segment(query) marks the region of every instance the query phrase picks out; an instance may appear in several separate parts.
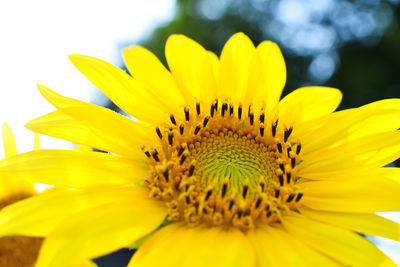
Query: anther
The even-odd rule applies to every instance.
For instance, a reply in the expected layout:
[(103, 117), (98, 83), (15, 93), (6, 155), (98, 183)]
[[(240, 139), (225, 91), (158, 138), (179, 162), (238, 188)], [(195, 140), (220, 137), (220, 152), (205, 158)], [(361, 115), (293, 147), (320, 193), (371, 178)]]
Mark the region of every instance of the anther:
[(210, 108), (210, 116), (213, 117), (214, 115), (215, 110), (215, 106), (212, 104)]
[(163, 175), (167, 183), (169, 182), (169, 169), (168, 168), (164, 170)]
[(209, 201), (208, 200), (210, 197), (212, 193), (212, 188), (209, 188), (206, 193), (205, 200), (205, 201)]
[(226, 111), (227, 111), (228, 108), (228, 104), (226, 103), (224, 103), (222, 104), (221, 113), (222, 118), (224, 116)]
[(265, 114), (263, 113), (261, 114), (260, 115), (259, 119), (261, 123), (264, 123), (265, 118)]
[(189, 114), (189, 110), (186, 106), (184, 109), (185, 116), (185, 120), (188, 121), (190, 120)]
[(279, 175), (278, 175), (280, 186), (283, 186), (284, 185), (284, 181), (283, 174)]
[(208, 123), (208, 122), (210, 118), (209, 116), (206, 116), (203, 121), (203, 128), (205, 128)]
[(295, 201), (298, 202), (300, 201), (303, 196), (303, 193), (299, 193), (297, 196)]
[(233, 206), (235, 203), (235, 202), (232, 198), (229, 203), (228, 210), (232, 210)]
[(272, 214), (271, 210), (270, 212), (269, 210), (266, 215), (267, 218), (269, 218)]
[(200, 103), (197, 102), (196, 105), (196, 109), (197, 115), (200, 115)]
[(295, 195), (296, 194), (290, 194), (286, 201), (286, 202), (290, 202), (294, 199)]
[(147, 151), (144, 151), (145, 154), (149, 159), (151, 156), (150, 152), (146, 150)]
[(292, 127), (288, 127), (290, 128), (284, 130), (284, 142), (288, 142), (287, 141), (289, 137), (292, 132), (293, 128)]
[(216, 99), (214, 105), (215, 111), (218, 111), (218, 99)]
[(277, 126), (278, 124), (278, 120), (274, 121), (276, 122), (271, 126), (272, 134), (272, 136), (275, 137), (276, 133)]
[(275, 198), (278, 198), (280, 194), (280, 190), (278, 188), (275, 192)]
[(173, 144), (173, 139), (174, 135), (171, 131), (169, 134), (168, 132), (168, 142), (171, 147)]
[(289, 185), (291, 178), (291, 173), (289, 172), (286, 173), (287, 182)]
[(262, 197), (258, 197), (257, 202), (256, 200), (255, 208), (258, 209), (262, 202)]
[(174, 115), (171, 114), (170, 117), (171, 122), (175, 125), (176, 125), (176, 121)]
[(285, 167), (283, 163), (280, 163), (279, 166), (283, 173), (285, 172)]
[(292, 158), (291, 159), (291, 168), (295, 168), (296, 164), (296, 158), (294, 157)]
[(151, 154), (155, 161), (159, 162), (160, 160), (159, 159), (157, 150), (156, 150)]
[(186, 159), (188, 157), (184, 154), (183, 154), (180, 160), (179, 164), (182, 165)]
[(243, 190), (242, 194), (243, 198), (246, 198), (248, 191), (250, 183), (249, 179), (247, 178), (244, 183)]
[(226, 194), (229, 180), (226, 176), (223, 181), (223, 184), (221, 194), (222, 198), (224, 198)]
[(296, 150), (296, 154), (299, 155), (300, 154), (301, 148), (302, 147), (299, 139), (297, 142)]
[(282, 151), (282, 144), (279, 142), (276, 144), (278, 149), (279, 153), (282, 153), (283, 149)]
[(198, 134), (201, 128), (201, 127), (202, 126), (198, 125), (195, 127), (194, 134)]
[(162, 135), (161, 131), (159, 127), (156, 127), (156, 132), (159, 138), (162, 139), (163, 136)]
[(179, 127), (179, 131), (182, 136), (184, 132), (184, 126), (182, 123)]
[(184, 151), (186, 149), (184, 147), (180, 147), (180, 149), (178, 151), (177, 156), (180, 157)]
[(263, 192), (265, 188), (265, 181), (264, 177), (261, 176), (260, 179), (259, 184), (261, 188), (261, 192)]
[(262, 124), (260, 127), (260, 134), (263, 138), (264, 134), (264, 127)]
[(254, 114), (252, 111), (249, 115), (250, 120), (250, 124), (253, 125), (254, 123)]
[(238, 119), (240, 120), (242, 116), (242, 105), (240, 104), (238, 108)]
[(192, 163), (190, 166), (188, 175), (189, 177), (193, 175), (195, 168), (195, 167)]
[(230, 105), (229, 108), (229, 115), (232, 116), (234, 112), (234, 109), (232, 105)]
[(287, 147), (287, 154), (289, 158), (290, 156), (291, 147)]

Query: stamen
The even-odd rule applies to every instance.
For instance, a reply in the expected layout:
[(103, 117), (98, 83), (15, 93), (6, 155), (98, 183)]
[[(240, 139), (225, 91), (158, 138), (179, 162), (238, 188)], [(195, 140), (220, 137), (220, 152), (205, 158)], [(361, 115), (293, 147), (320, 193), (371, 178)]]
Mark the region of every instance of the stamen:
[(297, 196), (295, 201), (298, 202), (300, 201), (303, 196), (303, 193), (299, 193)]
[(171, 131), (168, 135), (168, 142), (171, 147), (173, 144), (173, 139), (174, 135)]
[(229, 105), (229, 115), (232, 116), (234, 112), (234, 109), (232, 105)]
[(170, 119), (173, 124), (176, 125), (176, 121), (174, 115), (170, 115)]
[(250, 124), (253, 125), (254, 123), (254, 113), (251, 112), (249, 115), (250, 120)]
[(159, 138), (162, 139), (163, 137), (163, 136), (159, 127), (156, 127), (156, 132)]
[(238, 108), (238, 119), (241, 120), (242, 114), (242, 105), (240, 104)]
[(271, 126), (272, 134), (272, 136), (275, 137), (276, 135), (277, 126), (278, 124), (278, 120), (274, 121), (276, 122)]
[(197, 102), (196, 105), (196, 110), (198, 117), (200, 114), (200, 103)]
[(293, 128), (291, 126), (289, 129), (285, 129), (284, 134), (284, 142), (288, 142), (287, 141), (289, 137), (292, 132)]
[(222, 105), (221, 112), (221, 116), (224, 117), (224, 115), (228, 108), (228, 104), (227, 103), (223, 103)]
[(243, 189), (242, 195), (244, 199), (246, 198), (248, 191), (250, 183), (249, 179), (247, 178), (245, 181), (245, 183)]
[(290, 202), (294, 199), (295, 195), (296, 194), (290, 194), (286, 201), (286, 202)]
[(179, 131), (182, 136), (184, 132), (184, 126), (182, 123), (179, 127)]
[(194, 131), (195, 136), (197, 134), (198, 134), (201, 128), (201, 126), (199, 125), (197, 125)]
[(225, 177), (223, 183), (221, 194), (222, 198), (224, 198), (227, 191), (227, 188), (229, 180), (227, 177)]
[(260, 113), (259, 121), (260, 119), (260, 123), (264, 123), (265, 115), (263, 112), (261, 115)]
[(190, 119), (189, 114), (189, 110), (186, 106), (184, 109), (185, 116), (185, 120), (188, 122)]
[(203, 121), (203, 128), (205, 128), (206, 127), (208, 122), (210, 118), (209, 116), (206, 116)]

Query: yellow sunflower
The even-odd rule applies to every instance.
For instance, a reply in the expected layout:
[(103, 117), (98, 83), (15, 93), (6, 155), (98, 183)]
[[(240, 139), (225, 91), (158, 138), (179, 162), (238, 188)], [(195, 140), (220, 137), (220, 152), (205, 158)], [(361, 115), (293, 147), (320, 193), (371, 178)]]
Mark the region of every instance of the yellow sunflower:
[[(33, 266), (36, 260), (42, 242), (42, 238), (36, 238), (17, 236), (0, 237), (0, 266), (4, 267), (27, 266)], [(22, 179), (13, 179), (12, 174), (0, 173), (0, 210), (9, 205), (22, 199), (28, 198), (37, 194), (34, 183), (30, 181)], [(5, 122), (2, 126), (2, 134), (4, 151), (5, 157), (11, 157), (17, 154), (17, 149), (14, 135), (10, 127)], [(39, 137), (35, 133), (34, 144), (34, 149), (38, 149), (40, 145)]]
[(114, 66), (98, 59), (80, 55), (70, 55), (71, 62), (97, 87), (123, 110), (136, 119), (131, 119), (101, 107), (64, 97), (41, 85), (38, 90), (58, 109), (28, 123), (27, 127), (33, 131), (96, 148), (109, 153), (60, 150), (43, 150), (26, 153), (0, 162), (0, 171), (69, 190), (61, 190), (14, 204), (0, 212), (0, 235), (19, 234), (46, 237), (36, 266), (63, 266), (78, 261), (98, 257), (124, 247), (139, 247), (128, 266), (363, 266), (396, 265), (361, 234), (376, 235), (400, 241), (400, 226), (379, 216), (374, 212), (400, 210), (400, 173), (398, 168), (382, 168), (400, 156), (400, 99), (383, 100), (358, 108), (334, 112), (342, 98), (340, 90), (324, 87), (305, 87), (296, 90), (279, 101), (286, 79), (285, 62), (276, 43), (265, 41), (255, 47), (247, 36), (239, 32), (228, 40), (219, 58), (192, 40), (182, 35), (170, 35), (165, 50), (169, 70), (149, 51), (139, 45), (124, 49), (124, 59), (131, 76)]

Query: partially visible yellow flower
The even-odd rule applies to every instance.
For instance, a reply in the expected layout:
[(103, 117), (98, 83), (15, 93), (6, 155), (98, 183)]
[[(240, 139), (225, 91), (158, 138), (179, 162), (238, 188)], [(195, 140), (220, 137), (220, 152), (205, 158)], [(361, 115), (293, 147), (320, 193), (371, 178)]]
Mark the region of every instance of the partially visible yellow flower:
[[(37, 238), (18, 236), (10, 236), (1, 238), (0, 239), (0, 266), (4, 267), (27, 266), (32, 266), (36, 260), (42, 242), (42, 238)], [(13, 177), (13, 174), (0, 173), (0, 210), (9, 205), (20, 200), (28, 198), (36, 194), (36, 193), (33, 181)], [(2, 126), (2, 132), (4, 151), (6, 157), (11, 157), (17, 154), (17, 149), (14, 135), (10, 127), (5, 122)], [(34, 149), (39, 149), (40, 145), (39, 137), (35, 133), (34, 144)]]
[(169, 70), (149, 51), (137, 45), (124, 50), (125, 63), (133, 78), (113, 65), (91, 57), (76, 55), (70, 57), (74, 65), (115, 103), (138, 121), (133, 120), (101, 107), (64, 97), (41, 85), (39, 89), (43, 96), (58, 109), (26, 124), (31, 130), (108, 152), (57, 150), (34, 151), (0, 162), (0, 171), (69, 190), (60, 190), (17, 203), (0, 212), (0, 235), (21, 234), (46, 237), (36, 266), (60, 266), (100, 256), (133, 244), (140, 246), (128, 266), (396, 266), (391, 260), (359, 233), (380, 236), (400, 241), (400, 227), (396, 223), (378, 216), (374, 212), (400, 210), (400, 173), (398, 168), (382, 168), (400, 156), (400, 99), (381, 100), (359, 108), (334, 112), (343, 97), (339, 90), (325, 87), (303, 87), (280, 99), (286, 80), (286, 69), (283, 57), (277, 45), (267, 40), (255, 47), (248, 37), (239, 32), (228, 40), (219, 58), (192, 40), (182, 35), (173, 35), (168, 39), (165, 52)]
[[(14, 235), (0, 238), (0, 267), (33, 267), (37, 258), (41, 246), (44, 238), (38, 237), (32, 237), (22, 236), (15, 233)], [(44, 185), (40, 185), (39, 191), (36, 189), (35, 184), (31, 179), (25, 179), (23, 177), (9, 173), (0, 172), (0, 210), (4, 209), (8, 206), (12, 204), (25, 199), (29, 202), (29, 198), (33, 197), (44, 190), (43, 194), (47, 194), (47, 187)], [(13, 133), (10, 127), (5, 123), (2, 124), (2, 133), (5, 158), (13, 158), (17, 153), (16, 141)], [(65, 265), (69, 267), (96, 267), (96, 264), (88, 260), (83, 260), (72, 264), (70, 263)], [(40, 150), (40, 142), (39, 135), (35, 133), (34, 136), (34, 150)], [(25, 214), (23, 209), (21, 210), (19, 215), (25, 217), (28, 222), (30, 221), (29, 213)]]

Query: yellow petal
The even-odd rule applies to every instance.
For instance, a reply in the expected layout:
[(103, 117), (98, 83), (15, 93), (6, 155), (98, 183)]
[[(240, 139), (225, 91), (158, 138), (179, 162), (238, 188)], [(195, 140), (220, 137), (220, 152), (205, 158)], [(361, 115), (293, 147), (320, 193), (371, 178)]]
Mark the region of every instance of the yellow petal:
[(17, 154), (17, 150), (15, 138), (13, 133), (11, 129), (8, 124), (4, 123), (3, 122), (2, 129), (2, 134), (3, 140), (4, 152), (6, 157), (12, 156)]
[(216, 83), (212, 67), (212, 63), (208, 53), (203, 47), (196, 42), (185, 36), (174, 34), (168, 38), (165, 48), (165, 55), (171, 72), (177, 83), (186, 103), (190, 105), (194, 106), (196, 101), (210, 102), (209, 95), (216, 90)]
[(149, 175), (148, 164), (137, 160), (130, 160), (122, 157), (104, 153), (73, 150), (36, 150), (18, 155), (0, 161), (0, 174), (12, 174), (13, 179), (29, 179), (30, 181), (64, 187), (84, 187), (111, 184), (126, 184), (141, 180)]
[(296, 214), (285, 216), (282, 220), (283, 226), (294, 236), (316, 250), (341, 262), (345, 265), (354, 266), (382, 266), (380, 265), (396, 266), (389, 258), (374, 245), (359, 235), (350, 231), (326, 224), (314, 221), (303, 216), (297, 215)]
[(372, 169), (384, 166), (392, 162), (400, 157), (400, 131), (391, 131), (371, 135), (363, 137), (357, 139), (330, 149), (322, 149), (317, 153), (303, 155), (303, 162), (299, 167), (299, 175), (306, 177), (310, 174), (320, 174), (345, 170), (351, 170), (355, 168), (362, 169)]
[(344, 212), (365, 213), (369, 213), (381, 211), (392, 211), (400, 209), (400, 169), (396, 168), (382, 168), (382, 169), (366, 172), (359, 177), (355, 178), (350, 177), (347, 179), (318, 181), (306, 182), (299, 184), (304, 192), (302, 203), (307, 206), (314, 209), (320, 210)]
[(257, 266), (261, 267), (274, 266), (278, 267), (283, 266), (326, 266), (339, 266), (336, 263), (324, 256), (317, 251), (309, 247), (305, 244), (299, 241), (282, 229), (276, 227), (262, 226), (253, 231), (249, 231), (247, 235), (254, 245), (257, 256)]
[[(87, 210), (107, 204), (111, 204), (117, 207), (129, 202), (133, 207), (142, 205), (141, 203), (148, 199), (148, 190), (138, 187), (131, 186), (119, 187), (107, 185), (102, 187), (87, 189), (59, 190), (54, 191), (50, 190), (37, 196), (17, 202), (1, 210), (0, 215), (0, 236), (11, 235), (48, 236), (52, 231), (55, 226), (62, 222), (68, 217)], [(88, 230), (84, 228), (77, 227), (77, 229)], [(70, 224), (69, 221), (64, 224)]]
[(358, 213), (343, 213), (335, 212), (319, 211), (310, 209), (305, 207), (300, 209), (301, 213), (302, 214), (312, 219), (344, 228), (363, 234), (379, 236), (395, 240), (400, 242), (400, 225), (395, 222), (372, 213), (368, 214)]
[(260, 107), (265, 108), (266, 117), (271, 118), (272, 117), (280, 98), (281, 94), (286, 82), (286, 68), (283, 56), (277, 44), (270, 41), (265, 41), (257, 46), (256, 51), (250, 63), (249, 82), (247, 92), (247, 97), (252, 104), (257, 113)]
[[(255, 48), (251, 40), (244, 33), (236, 33), (228, 40), (223, 49), (220, 57), (219, 82), (219, 95), (222, 100), (229, 99), (235, 103), (233, 104), (238, 104), (239, 100), (243, 104), (243, 99), (247, 90), (249, 71), (250, 62), (255, 50)], [(252, 88), (248, 90), (253, 90)]]
[(337, 89), (326, 87), (304, 87), (296, 90), (284, 97), (279, 104), (279, 120), (286, 124), (295, 126), (304, 122), (323, 116), (332, 112), (337, 108), (341, 101), (342, 97), (342, 93)]
[(316, 125), (318, 126), (302, 125), (301, 128), (314, 128), (310, 133), (301, 136), (302, 143), (307, 143), (303, 150), (303, 154), (315, 153), (322, 149), (333, 147), (355, 140), (358, 138), (382, 132), (397, 130), (400, 123), (400, 99), (385, 99), (357, 108), (338, 112), (328, 117), (322, 122)]
[(105, 108), (88, 106), (86, 107), (75, 107), (58, 110), (38, 118), (29, 122), (26, 127), (31, 130), (43, 134), (73, 142), (79, 144), (86, 145), (104, 151), (111, 152), (130, 157), (145, 157), (141, 147), (146, 144), (149, 145), (157, 138), (154, 130), (149, 127), (129, 119), (119, 114)]
[(66, 97), (63, 96), (54, 91), (47, 87), (41, 84), (37, 85), (39, 91), (46, 100), (58, 109), (60, 109), (79, 106), (89, 106), (95, 105), (78, 100)]
[(137, 119), (152, 123), (157, 123), (168, 117), (162, 110), (160, 106), (157, 106), (152, 99), (139, 83), (122, 70), (104, 61), (91, 57), (80, 55), (71, 55), (70, 59), (77, 69), (118, 106), (123, 110)]
[(155, 266), (166, 266), (164, 267), (181, 266), (200, 267), (205, 266), (209, 267), (254, 266), (255, 261), (253, 249), (249, 241), (242, 232), (236, 229), (225, 230), (214, 227), (210, 228), (204, 227), (198, 227), (190, 228), (183, 224), (178, 223), (174, 223), (163, 228), (158, 231), (147, 240), (134, 255), (128, 267)]
[(94, 258), (105, 255), (127, 246), (135, 240), (147, 234), (159, 226), (163, 221), (166, 215), (166, 210), (162, 202), (152, 200), (146, 195), (139, 194), (140, 196), (135, 196), (129, 201), (111, 203), (93, 208), (79, 213), (75, 213), (71, 216), (66, 218), (57, 225), (45, 240), (42, 246), (36, 265), (37, 267), (52, 266), (65, 266), (66, 263), (81, 260)]
[(169, 72), (152, 52), (140, 46), (133, 46), (123, 50), (123, 54), (126, 66), (131, 74), (149, 93), (152, 96), (162, 104), (164, 108), (175, 114), (184, 114), (180, 108), (184, 106), (184, 100), (172, 76)]

